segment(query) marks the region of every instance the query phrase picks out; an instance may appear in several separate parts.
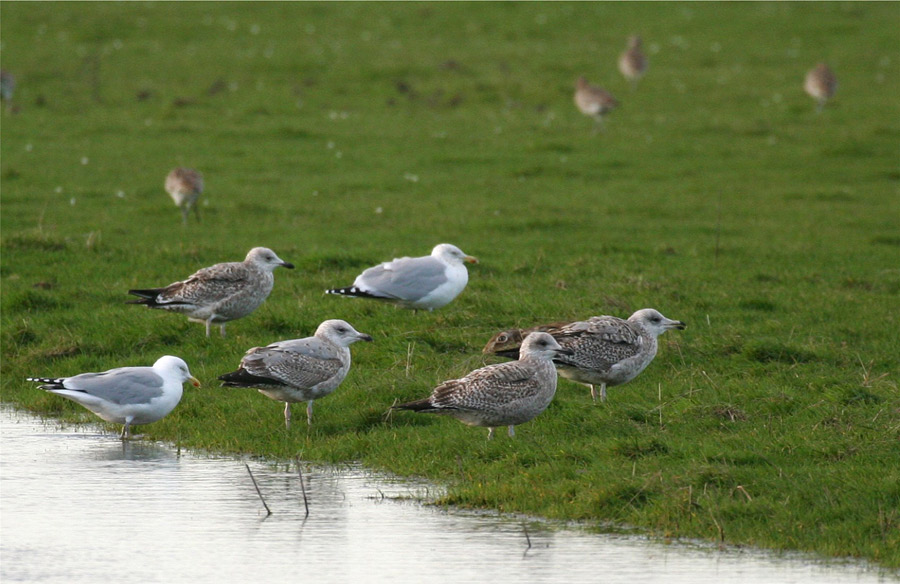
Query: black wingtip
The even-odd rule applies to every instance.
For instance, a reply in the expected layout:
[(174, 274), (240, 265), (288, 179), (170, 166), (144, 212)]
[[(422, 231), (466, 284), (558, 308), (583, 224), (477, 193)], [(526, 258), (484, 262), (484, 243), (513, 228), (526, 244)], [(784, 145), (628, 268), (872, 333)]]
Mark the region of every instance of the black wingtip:
[(223, 387), (230, 387), (253, 388), (262, 385), (271, 385), (277, 383), (271, 379), (250, 374), (242, 368), (235, 371), (221, 375), (217, 379), (223, 382)]
[(59, 378), (37, 378), (28, 377), (25, 381), (40, 383), (43, 385), (38, 386), (38, 389), (46, 390), (59, 389), (66, 389), (63, 385), (63, 379)]
[(406, 410), (418, 412), (434, 412), (438, 410), (432, 404), (429, 397), (419, 400), (391, 406), (391, 409), (396, 410)]
[(325, 294), (331, 294), (352, 297), (379, 299), (384, 300), (384, 298), (363, 290), (355, 286), (351, 286), (335, 289), (327, 289)]
[(128, 294), (138, 296), (140, 299), (125, 301), (129, 304), (139, 304), (151, 306), (157, 305), (156, 298), (160, 291), (159, 289), (133, 289), (128, 291)]

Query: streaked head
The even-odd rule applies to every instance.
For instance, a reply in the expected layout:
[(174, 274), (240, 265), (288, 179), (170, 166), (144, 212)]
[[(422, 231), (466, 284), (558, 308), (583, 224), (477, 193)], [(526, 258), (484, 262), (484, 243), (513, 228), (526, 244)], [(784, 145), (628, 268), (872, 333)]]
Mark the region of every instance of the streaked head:
[(478, 263), (478, 259), (465, 253), (457, 247), (451, 244), (443, 243), (434, 247), (431, 254), (434, 257), (443, 259), (448, 262), (471, 263)]
[(552, 359), (556, 356), (561, 354), (566, 355), (573, 355), (572, 351), (561, 346), (551, 334), (543, 332), (534, 332), (527, 335), (524, 340), (520, 349), (520, 359), (523, 357), (534, 357), (546, 359)]
[(684, 322), (675, 320), (668, 319), (656, 310), (649, 308), (645, 308), (637, 311), (629, 317), (629, 321), (640, 325), (651, 334), (658, 337), (666, 331), (672, 329), (685, 329), (686, 325)]
[(245, 261), (254, 264), (263, 269), (271, 271), (278, 267), (284, 267), (290, 269), (294, 269), (294, 265), (288, 262), (281, 260), (271, 249), (263, 247), (257, 247), (250, 250), (247, 255)]
[(360, 332), (344, 320), (336, 319), (331, 319), (321, 323), (317, 329), (315, 335), (329, 340), (338, 345), (346, 347), (355, 342), (360, 341), (364, 341), (369, 342), (373, 341), (371, 336)]

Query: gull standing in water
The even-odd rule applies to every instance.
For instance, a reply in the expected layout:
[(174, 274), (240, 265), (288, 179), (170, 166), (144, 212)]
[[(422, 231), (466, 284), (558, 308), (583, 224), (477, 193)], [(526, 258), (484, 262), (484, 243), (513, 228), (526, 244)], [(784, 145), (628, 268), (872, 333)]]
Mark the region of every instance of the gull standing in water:
[(130, 426), (153, 423), (169, 414), (181, 400), (183, 393), (182, 382), (189, 381), (198, 388), (201, 383), (189, 373), (187, 364), (180, 358), (167, 355), (158, 359), (152, 367), (125, 367), (112, 369), (101, 373), (83, 373), (72, 377), (56, 378), (27, 378), (28, 381), (43, 383), (40, 388), (74, 401), (86, 408), (104, 420), (123, 425), (121, 436), (122, 440), (132, 438)]

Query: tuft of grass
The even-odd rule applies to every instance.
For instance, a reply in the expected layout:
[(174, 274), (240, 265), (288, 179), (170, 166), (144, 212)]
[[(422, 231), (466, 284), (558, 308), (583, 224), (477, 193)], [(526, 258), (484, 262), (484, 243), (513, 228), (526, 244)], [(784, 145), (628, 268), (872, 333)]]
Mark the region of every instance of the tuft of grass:
[[(189, 389), (173, 414), (143, 430), (153, 438), (209, 451), (337, 463), (350, 461), (408, 476), (423, 476), (447, 486), (440, 503), (582, 520), (603, 530), (631, 526), (646, 533), (869, 559), (900, 569), (900, 399), (896, 376), (900, 370), (897, 165), (900, 122), (896, 6), (888, 3), (814, 4), (801, 3), (661, 4), (556, 3), (396, 4), (17, 3), (2, 3), (3, 67), (17, 76), (15, 111), (3, 111), (0, 147), (0, 351), (0, 396), (23, 408), (76, 421), (94, 419), (75, 404), (34, 389), (25, 376), (60, 376), (152, 362), (162, 354), (179, 354), (205, 385)], [(635, 381), (609, 390), (609, 401), (594, 405), (584, 387), (562, 379), (552, 406), (511, 440), (443, 418), (388, 411), (392, 402), (426, 396), (435, 385), (490, 362), (479, 350), (497, 330), (602, 314), (625, 316), (647, 306), (688, 323), (687, 330), (666, 332), (655, 360)], [(354, 345), (352, 370), (337, 392), (317, 402), (313, 427), (283, 428), (282, 406), (253, 391), (219, 387), (215, 377), (233, 369), (248, 348), (309, 335), (326, 318), (344, 318), (376, 341)], [(228, 325), (225, 340), (180, 317), (125, 304), (129, 288), (166, 285), (216, 262), (237, 261), (258, 244), (270, 247), (298, 269), (277, 271), (273, 293), (256, 313)], [(418, 314), (371, 302), (325, 296), (324, 289), (349, 284), (363, 268), (402, 255), (421, 255), (445, 240), (480, 258), (463, 295), (439, 312)], [(200, 220), (184, 225), (161, 183), (173, 166), (192, 166), (205, 174)], [(571, 104), (574, 80), (583, 73), (621, 100), (601, 134)], [(635, 92), (615, 71), (615, 60), (638, 21), (652, 66)], [(825, 59), (840, 78), (837, 96), (820, 114), (801, 88), (805, 71)]]

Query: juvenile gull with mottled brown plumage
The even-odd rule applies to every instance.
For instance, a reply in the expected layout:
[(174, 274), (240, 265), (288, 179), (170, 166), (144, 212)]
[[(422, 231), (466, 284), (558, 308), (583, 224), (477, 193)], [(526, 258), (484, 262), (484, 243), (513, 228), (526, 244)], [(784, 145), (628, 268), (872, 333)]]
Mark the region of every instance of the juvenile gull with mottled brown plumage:
[(513, 358), (518, 356), (521, 339), (534, 330), (541, 330), (553, 336), (561, 346), (572, 351), (572, 355), (561, 355), (554, 360), (561, 376), (590, 387), (592, 397), (596, 402), (597, 392), (594, 386), (599, 384), (601, 401), (606, 400), (606, 388), (627, 383), (639, 375), (654, 360), (658, 347), (657, 337), (669, 329), (685, 329), (685, 323), (668, 319), (654, 309), (641, 309), (626, 320), (611, 316), (596, 316), (583, 321), (545, 325), (528, 329), (513, 329), (497, 333), (486, 345), (482, 352)]
[(243, 262), (220, 263), (198, 271), (185, 280), (174, 283), (162, 288), (129, 290), (129, 294), (142, 297), (128, 303), (145, 305), (149, 308), (161, 309), (187, 315), (190, 321), (206, 323), (206, 336), (209, 337), (211, 324), (219, 324), (221, 336), (225, 337), (225, 323), (249, 315), (265, 301), (274, 286), (273, 272), (278, 266), (293, 269), (293, 265), (280, 259), (270, 248), (258, 247), (250, 250)]
[(277, 342), (264, 347), (255, 347), (246, 352), (237, 370), (219, 377), (227, 387), (255, 388), (271, 399), (285, 402), (284, 418), (286, 426), (290, 428), (291, 412), (291, 403), (307, 401), (307, 423), (312, 424), (313, 401), (332, 393), (346, 377), (351, 363), (349, 345), (361, 340), (371, 342), (373, 337), (357, 331), (345, 321), (335, 319), (322, 322), (312, 337)]
[(495, 427), (508, 426), (509, 435), (514, 436), (514, 426), (531, 420), (546, 409), (554, 397), (557, 383), (557, 374), (552, 361), (554, 357), (570, 354), (569, 350), (562, 348), (550, 334), (536, 332), (527, 336), (522, 344), (518, 361), (491, 365), (473, 371), (461, 379), (449, 380), (436, 387), (428, 398), (393, 406), (392, 409), (402, 409), (420, 412), (450, 415), (468, 425), (489, 427), (488, 439), (492, 438)]

